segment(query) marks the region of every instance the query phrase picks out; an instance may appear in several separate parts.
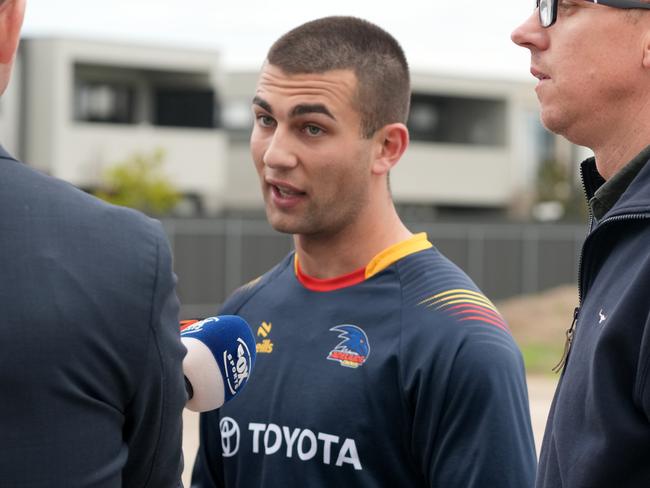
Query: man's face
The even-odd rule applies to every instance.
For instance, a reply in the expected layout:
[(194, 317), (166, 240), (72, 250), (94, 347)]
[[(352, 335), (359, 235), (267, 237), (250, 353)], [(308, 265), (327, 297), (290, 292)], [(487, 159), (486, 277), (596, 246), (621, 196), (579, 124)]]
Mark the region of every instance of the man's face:
[(360, 115), (355, 107), (357, 80), (352, 70), (339, 70), (316, 74), (288, 75), (278, 68), (267, 63), (261, 73), (252, 107), (255, 121), (251, 137), (251, 152), (259, 176), (269, 222), (278, 231), (293, 234), (331, 236), (354, 224), (363, 208), (367, 205), (370, 190), (372, 141), (361, 137)]
[(642, 65), (645, 22), (633, 22), (626, 11), (579, 0), (559, 0), (557, 22), (549, 28), (542, 28), (539, 23), (537, 10), (511, 34), (512, 40), (517, 44), (531, 51), (531, 73), (539, 80), (536, 91), (540, 104), (542, 121), (549, 130), (562, 135), (574, 142), (592, 147), (591, 140), (600, 140), (619, 122), (633, 120), (639, 104), (639, 93), (641, 89), (646, 90)]
[(15, 54), (17, 47), (25, 9), (25, 0), (0, 0), (0, 96), (8, 85)]

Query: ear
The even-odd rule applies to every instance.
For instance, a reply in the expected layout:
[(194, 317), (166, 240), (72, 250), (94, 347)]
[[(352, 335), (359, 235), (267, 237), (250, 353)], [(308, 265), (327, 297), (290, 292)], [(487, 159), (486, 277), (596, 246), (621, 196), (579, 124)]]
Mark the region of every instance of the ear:
[(643, 51), (642, 65), (646, 70), (650, 69), (650, 22), (646, 26), (642, 39), (643, 45), (642, 43)]
[(409, 133), (407, 127), (401, 123), (393, 123), (385, 126), (378, 130), (374, 137), (376, 138), (376, 146), (377, 150), (375, 156), (372, 166), (372, 173), (376, 175), (381, 175), (386, 174), (395, 166), (402, 156), (409, 144)]
[(25, 4), (24, 0), (0, 0), (0, 64), (8, 64), (12, 62), (17, 49), (20, 36), (20, 31), (23, 21)]

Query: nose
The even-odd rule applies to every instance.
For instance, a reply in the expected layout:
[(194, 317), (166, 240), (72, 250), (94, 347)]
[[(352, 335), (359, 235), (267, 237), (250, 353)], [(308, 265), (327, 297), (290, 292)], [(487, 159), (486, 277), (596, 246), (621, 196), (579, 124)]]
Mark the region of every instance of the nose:
[(289, 169), (297, 166), (298, 158), (296, 152), (295, 141), (293, 141), (290, 129), (286, 129), (278, 127), (268, 139), (268, 144), (263, 153), (262, 160), (265, 166), (277, 169)]
[(549, 39), (547, 29), (541, 27), (537, 9), (520, 25), (511, 33), (511, 40), (516, 44), (522, 47), (532, 50), (543, 50), (548, 48)]

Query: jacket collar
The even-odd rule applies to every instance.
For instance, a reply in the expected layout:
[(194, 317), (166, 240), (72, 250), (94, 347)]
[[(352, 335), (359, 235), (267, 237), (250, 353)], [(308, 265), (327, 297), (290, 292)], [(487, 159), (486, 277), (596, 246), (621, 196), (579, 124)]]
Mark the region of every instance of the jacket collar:
[(581, 176), (587, 199), (590, 200), (598, 189), (605, 183), (605, 179), (598, 173), (594, 157), (590, 157), (581, 163)]
[[(646, 213), (650, 212), (650, 162), (646, 162), (644, 166), (633, 180), (625, 191), (611, 209), (607, 212), (606, 216), (609, 217), (626, 214)], [(582, 162), (581, 167), (581, 174), (583, 183), (587, 198), (591, 199), (598, 188), (604, 184), (605, 180), (598, 172), (596, 167), (595, 158), (591, 157)]]

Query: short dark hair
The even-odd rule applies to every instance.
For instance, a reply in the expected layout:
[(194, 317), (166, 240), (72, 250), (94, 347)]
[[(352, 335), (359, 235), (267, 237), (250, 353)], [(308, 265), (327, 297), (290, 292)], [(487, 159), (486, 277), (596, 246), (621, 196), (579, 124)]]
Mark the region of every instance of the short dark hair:
[(369, 138), (380, 128), (388, 124), (398, 122), (406, 123), (410, 101), (410, 81), (408, 64), (402, 48), (392, 36), (379, 27), (365, 20), (353, 17), (333, 16), (310, 21), (286, 33), (273, 44), (267, 55), (267, 62), (289, 75), (296, 74), (322, 73), (333, 70), (350, 69), (355, 73), (357, 80), (356, 108), (361, 116), (361, 130), (363, 137)]

